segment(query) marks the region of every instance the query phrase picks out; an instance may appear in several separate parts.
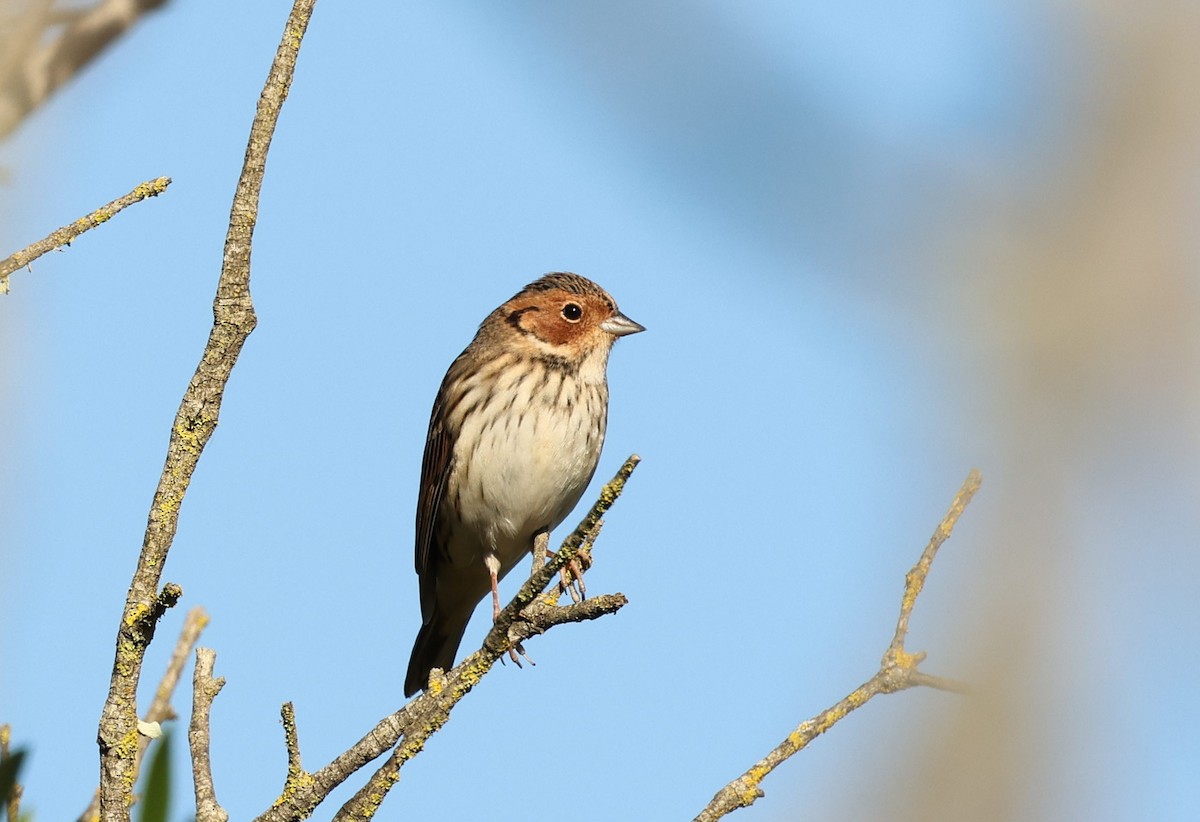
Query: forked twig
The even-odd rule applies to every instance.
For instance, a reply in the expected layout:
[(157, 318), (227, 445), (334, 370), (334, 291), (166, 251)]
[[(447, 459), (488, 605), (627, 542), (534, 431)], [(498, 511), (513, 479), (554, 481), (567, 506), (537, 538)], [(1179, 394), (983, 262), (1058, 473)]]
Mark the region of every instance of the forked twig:
[(911, 614), (938, 550), (949, 537), (955, 524), (980, 486), (982, 478), (978, 470), (972, 470), (916, 564), (908, 573), (895, 633), (883, 657), (880, 668), (873, 677), (834, 705), (801, 724), (773, 750), (739, 777), (722, 788), (693, 822), (712, 822), (740, 808), (747, 807), (764, 795), (760, 785), (765, 776), (847, 715), (877, 695), (919, 686), (926, 686), (958, 692), (966, 689), (961, 683), (921, 673), (917, 667), (925, 658), (924, 652), (910, 653), (904, 649)]

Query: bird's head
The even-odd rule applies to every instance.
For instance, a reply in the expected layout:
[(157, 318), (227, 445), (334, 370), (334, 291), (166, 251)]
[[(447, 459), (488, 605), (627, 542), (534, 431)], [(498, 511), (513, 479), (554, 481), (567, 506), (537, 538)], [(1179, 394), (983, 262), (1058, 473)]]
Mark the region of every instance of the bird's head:
[(605, 360), (613, 343), (619, 337), (643, 331), (644, 327), (622, 314), (611, 296), (597, 284), (579, 275), (563, 272), (548, 274), (528, 285), (496, 311), (488, 320), (509, 329), (504, 334), (512, 346), (528, 350), (531, 354), (562, 359), (579, 364), (598, 352)]

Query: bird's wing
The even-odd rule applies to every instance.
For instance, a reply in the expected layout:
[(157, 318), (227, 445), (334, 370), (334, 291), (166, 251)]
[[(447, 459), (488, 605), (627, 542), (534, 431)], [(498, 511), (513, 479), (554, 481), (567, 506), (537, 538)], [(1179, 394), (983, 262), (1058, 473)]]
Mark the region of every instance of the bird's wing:
[(452, 464), (452, 433), (447, 428), (445, 416), (446, 399), (443, 385), (434, 403), (422, 464), (416, 521), (415, 569), (420, 579), (420, 594), (423, 622), (431, 620), (435, 604), (436, 577), (446, 547), (436, 545), (437, 518), (444, 499)]

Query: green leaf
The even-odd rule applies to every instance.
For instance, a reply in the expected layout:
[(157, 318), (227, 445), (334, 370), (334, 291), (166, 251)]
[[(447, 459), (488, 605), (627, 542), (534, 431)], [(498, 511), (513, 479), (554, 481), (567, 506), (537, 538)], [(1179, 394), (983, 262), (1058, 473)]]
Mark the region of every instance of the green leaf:
[(143, 790), (138, 805), (139, 811), (138, 818), (139, 822), (167, 822), (170, 801), (172, 777), (171, 772), (171, 744), (172, 734), (167, 730), (153, 745), (148, 767), (143, 778)]
[(0, 814), (6, 807), (18, 780), (18, 775), (27, 752), (22, 749), (11, 752), (0, 764)]

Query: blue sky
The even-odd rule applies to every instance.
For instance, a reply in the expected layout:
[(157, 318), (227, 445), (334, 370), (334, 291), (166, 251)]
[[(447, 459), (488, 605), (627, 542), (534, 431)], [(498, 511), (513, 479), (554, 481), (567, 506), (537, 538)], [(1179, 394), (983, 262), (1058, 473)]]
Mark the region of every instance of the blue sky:
[[(493, 819), (686, 819), (794, 727), (870, 676), (891, 634), (903, 578), (971, 466), (982, 468), (986, 484), (935, 568), (909, 646), (930, 651), (929, 671), (972, 680), (980, 672), (994, 603), (1008, 584), (1050, 608), (1011, 661), (1020, 739), (996, 744), (1034, 773), (993, 818), (1190, 819), (1200, 811), (1198, 713), (1185, 685), (1196, 678), (1196, 388), (1186, 375), (1146, 413), (1131, 400), (1081, 432), (1082, 445), (1038, 468), (995, 411), (1016, 383), (987, 316), (960, 313), (1009, 287), (993, 277), (996, 249), (967, 242), (998, 201), (1038, 200), (1074, 169), (1100, 91), (1085, 82), (1104, 55), (1065, 11), (987, 2), (791, 4), (358, 3), (318, 5), (267, 166), (251, 282), (259, 322), (232, 376), (218, 429), (194, 477), (165, 576), (186, 591), (150, 650), (143, 693), (150, 694), (188, 607), (202, 604), (213, 619), (203, 638), (228, 682), (212, 711), (217, 795), (236, 820), (267, 808), (283, 781), (279, 703), (295, 702), (306, 766), (320, 767), (402, 703), (403, 674), (419, 618), (411, 552), (416, 486), (430, 404), (443, 372), (490, 310), (544, 271), (571, 269), (599, 281), (648, 332), (619, 342), (610, 360), (610, 430), (596, 488), (634, 451), (645, 460), (607, 520), (588, 590), (625, 592), (631, 604), (612, 618), (557, 629), (527, 646), (536, 668), (495, 670), (408, 768), (378, 818), (469, 818), (483, 793)], [(74, 818), (96, 785), (95, 728), (111, 669), (113, 639), (177, 403), (206, 339), (228, 210), (255, 104), (288, 4), (174, 1), (40, 110), (0, 150), (10, 180), (0, 201), (0, 240), (15, 249), (156, 175), (173, 177), (172, 188), (16, 275), (0, 307), (0, 495), (0, 716), (33, 751), (25, 799), (41, 820)], [(746, 819), (868, 818), (878, 789), (915, 801), (944, 788), (916, 777), (970, 709), (949, 695), (913, 691), (874, 702), (775, 773)], [(1040, 514), (1013, 502), (1060, 472), (1041, 564), (1014, 578), (1004, 557), (1023, 550), (1013, 524)], [(475, 646), (487, 628), (483, 608), (463, 644)]]

